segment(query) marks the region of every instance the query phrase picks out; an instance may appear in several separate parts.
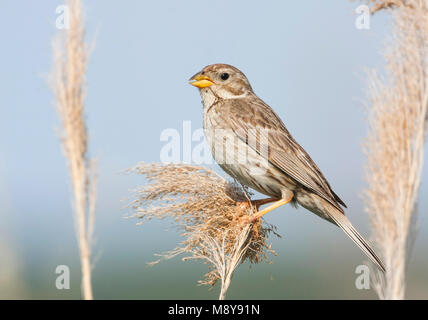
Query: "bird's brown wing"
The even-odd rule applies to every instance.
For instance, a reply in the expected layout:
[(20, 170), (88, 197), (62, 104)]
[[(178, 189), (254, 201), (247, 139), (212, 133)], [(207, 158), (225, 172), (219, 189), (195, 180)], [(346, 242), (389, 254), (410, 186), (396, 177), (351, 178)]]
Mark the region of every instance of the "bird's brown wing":
[[(228, 127), (232, 129), (239, 138), (245, 141), (257, 141), (256, 145), (250, 143), (249, 145), (266, 158), (269, 162), (303, 186), (328, 201), (343, 213), (343, 210), (338, 203), (346, 207), (343, 201), (334, 193), (326, 179), (318, 167), (302, 147), (296, 142), (278, 116), (270, 107), (254, 95), (251, 99), (239, 99), (229, 100), (221, 106), (222, 110), (221, 114)], [(262, 151), (267, 149), (267, 153)]]

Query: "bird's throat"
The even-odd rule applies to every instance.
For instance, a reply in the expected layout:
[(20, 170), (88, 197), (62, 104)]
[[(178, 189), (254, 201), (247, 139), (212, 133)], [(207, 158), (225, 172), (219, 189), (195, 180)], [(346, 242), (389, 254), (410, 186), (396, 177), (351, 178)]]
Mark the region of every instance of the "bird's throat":
[(219, 97), (215, 95), (213, 91), (209, 88), (205, 88), (200, 90), (204, 112), (205, 113), (207, 113), (210, 108), (219, 100)]

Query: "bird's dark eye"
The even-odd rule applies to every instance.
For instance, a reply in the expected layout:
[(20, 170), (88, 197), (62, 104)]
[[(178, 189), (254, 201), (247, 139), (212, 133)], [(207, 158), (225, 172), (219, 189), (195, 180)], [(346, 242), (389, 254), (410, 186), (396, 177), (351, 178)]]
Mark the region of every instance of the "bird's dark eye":
[(229, 78), (229, 74), (227, 73), (222, 73), (220, 76), (221, 79), (225, 81), (226, 80)]

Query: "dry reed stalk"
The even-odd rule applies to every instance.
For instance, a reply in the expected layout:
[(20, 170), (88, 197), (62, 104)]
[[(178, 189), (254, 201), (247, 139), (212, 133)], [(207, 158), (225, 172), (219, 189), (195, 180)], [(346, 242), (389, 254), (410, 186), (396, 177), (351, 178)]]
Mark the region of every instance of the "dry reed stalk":
[(266, 224), (260, 221), (254, 225), (242, 224), (242, 217), (254, 213), (255, 208), (251, 206), (246, 190), (237, 184), (226, 180), (213, 171), (203, 167), (181, 164), (151, 164), (141, 163), (129, 171), (145, 176), (149, 184), (135, 190), (135, 199), (129, 204), (135, 211), (135, 216), (141, 219), (164, 218), (173, 218), (183, 232), (184, 239), (177, 248), (161, 255), (161, 259), (150, 264), (153, 265), (164, 259), (169, 259), (180, 254), (186, 254), (185, 260), (195, 259), (203, 261), (210, 265), (210, 270), (199, 283), (212, 286), (220, 279), (221, 286), (219, 299), (225, 299), (234, 271), (242, 262), (258, 263), (262, 261), (268, 262), (267, 253), (274, 253), (267, 241), (270, 233), (277, 235), (274, 226)]
[(88, 139), (84, 116), (85, 78), (88, 56), (88, 49), (84, 39), (84, 25), (80, 0), (68, 0), (67, 4), (69, 11), (69, 29), (63, 29), (54, 43), (54, 69), (52, 73), (52, 85), (56, 99), (56, 106), (61, 121), (62, 129), (61, 140), (71, 178), (73, 191), (73, 205), (75, 226), (80, 254), (82, 278), (82, 290), (83, 298), (87, 300), (93, 299), (91, 280), (91, 246), (94, 223), (96, 196), (96, 181), (94, 161), (88, 158)]
[[(372, 236), (384, 259), (386, 266), (386, 275), (378, 274), (374, 281), (374, 286), (380, 299), (405, 299), (405, 275), (410, 247), (414, 238), (414, 229), (416, 204), (423, 162), (424, 144), (426, 134), (428, 109), (428, 1), (415, 0), (413, 1), (395, 1), (403, 4), (392, 9), (393, 35), (385, 52), (387, 81), (374, 72), (369, 76), (370, 81), (368, 95), (370, 104), (369, 113), (369, 131), (365, 143), (365, 151), (367, 156), (366, 173), (367, 188), (365, 192), (365, 202), (372, 226)], [(379, 5), (383, 1), (372, 1)]]

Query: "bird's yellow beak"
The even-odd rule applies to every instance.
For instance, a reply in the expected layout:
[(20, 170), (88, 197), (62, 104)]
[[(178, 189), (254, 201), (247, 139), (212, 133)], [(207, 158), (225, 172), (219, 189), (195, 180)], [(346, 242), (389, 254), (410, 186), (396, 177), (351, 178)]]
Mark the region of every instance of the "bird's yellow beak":
[(214, 84), (214, 81), (208, 77), (199, 73), (197, 73), (197, 74), (190, 78), (189, 81), (190, 84), (198, 88), (203, 88), (208, 87)]

